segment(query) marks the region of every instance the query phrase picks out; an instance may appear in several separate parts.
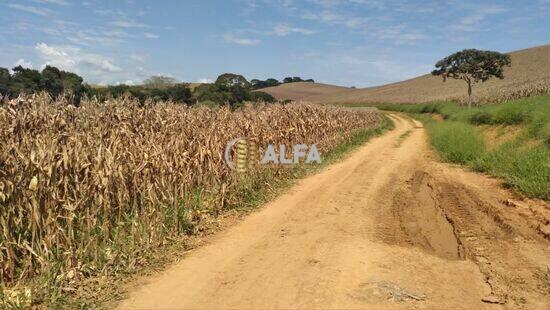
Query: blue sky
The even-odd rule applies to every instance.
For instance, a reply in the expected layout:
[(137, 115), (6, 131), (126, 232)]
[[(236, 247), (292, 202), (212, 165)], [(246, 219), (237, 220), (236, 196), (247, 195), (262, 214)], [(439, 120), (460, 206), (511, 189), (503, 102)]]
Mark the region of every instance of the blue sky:
[(49, 64), (80, 74), (90, 83), (138, 83), (152, 74), (168, 75), (187, 82), (208, 81), (225, 72), (240, 73), (249, 79), (282, 78), (286, 76), (299, 76), (326, 83), (362, 87), (394, 82), (429, 72), (437, 60), (450, 53), (463, 48), (489, 49), (504, 52), (550, 43), (550, 0), (516, 1), (495, 1), (323, 0), (258, 0), (148, 1), (132, 0), (122, 1), (24, 0), (20, 1), (0, 0), (0, 67), (12, 67), (19, 64), (37, 69)]

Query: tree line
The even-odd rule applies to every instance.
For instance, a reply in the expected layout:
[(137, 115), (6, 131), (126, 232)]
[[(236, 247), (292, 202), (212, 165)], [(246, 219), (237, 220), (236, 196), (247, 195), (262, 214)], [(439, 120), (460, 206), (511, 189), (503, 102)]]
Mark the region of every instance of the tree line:
[(188, 105), (199, 103), (210, 105), (218, 105), (229, 104), (233, 106), (246, 101), (261, 102), (276, 102), (275, 98), (264, 92), (256, 91), (254, 86), (241, 75), (230, 73), (221, 74), (213, 84), (202, 84), (191, 90), (189, 83), (179, 83), (171, 77), (155, 76), (145, 80), (142, 85), (127, 85), (123, 84), (104, 86), (93, 86), (83, 82), (83, 78), (74, 73), (61, 70), (55, 67), (47, 65), (42, 71), (17, 66), (10, 71), (5, 68), (0, 68), (0, 96), (5, 96), (12, 99), (23, 93), (30, 94), (43, 91), (48, 92), (51, 96), (56, 98), (63, 97), (73, 103), (78, 105), (84, 95), (90, 98), (95, 97), (100, 100), (130, 96), (144, 103), (147, 99), (154, 102), (170, 100)]
[(314, 80), (313, 79), (309, 79), (303, 80), (302, 78), (298, 77), (285, 77), (282, 82), (280, 82), (276, 79), (272, 78), (269, 78), (265, 80), (253, 79), (250, 82), (252, 86), (253, 89), (259, 89), (263, 88), (276, 86), (287, 83), (300, 82), (312, 82), (313, 84)]
[(80, 101), (80, 98), (85, 91), (85, 86), (81, 77), (74, 73), (63, 71), (48, 65), (40, 72), (33, 69), (24, 68), (21, 66), (14, 67), (11, 72), (5, 68), (0, 68), (0, 94), (9, 98), (15, 97), (22, 93), (34, 93), (42, 91), (46, 91), (55, 97), (64, 95), (73, 97), (76, 101)]

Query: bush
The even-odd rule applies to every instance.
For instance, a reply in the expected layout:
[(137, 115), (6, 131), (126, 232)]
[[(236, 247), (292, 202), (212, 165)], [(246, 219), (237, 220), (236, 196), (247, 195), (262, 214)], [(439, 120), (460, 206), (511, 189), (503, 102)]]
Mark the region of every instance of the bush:
[(421, 108), (420, 113), (438, 113), (439, 111), (437, 105), (433, 104), (427, 104), (429, 105), (425, 105)]
[(271, 95), (267, 93), (259, 91), (255, 91), (250, 93), (250, 101), (256, 102), (260, 102), (271, 103), (276, 102), (276, 98), (275, 98)]
[(489, 113), (485, 111), (479, 111), (472, 114), (469, 118), (469, 122), (472, 124), (476, 125), (487, 124), (491, 124), (492, 122), (492, 115)]

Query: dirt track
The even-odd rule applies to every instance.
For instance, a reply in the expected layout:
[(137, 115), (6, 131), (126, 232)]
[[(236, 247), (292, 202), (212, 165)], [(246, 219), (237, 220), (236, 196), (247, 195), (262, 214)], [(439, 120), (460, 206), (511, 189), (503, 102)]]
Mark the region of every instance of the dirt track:
[(550, 308), (550, 244), (547, 233), (549, 205), (536, 201), (520, 200), (501, 187), (496, 180), (435, 162), (427, 144), (425, 132), (420, 123), (393, 114), (397, 129), (369, 142), (345, 160), (301, 181), (289, 191), (242, 221), (215, 236), (209, 244), (195, 250), (187, 257), (161, 274), (142, 280), (122, 304), (121, 308), (450, 308)]

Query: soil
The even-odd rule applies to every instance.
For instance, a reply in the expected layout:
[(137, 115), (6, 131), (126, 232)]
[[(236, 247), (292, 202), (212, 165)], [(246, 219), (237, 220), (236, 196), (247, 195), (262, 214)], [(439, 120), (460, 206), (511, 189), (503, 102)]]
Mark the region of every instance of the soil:
[(499, 180), (438, 162), (429, 147), (425, 130), (419, 122), (397, 114), (391, 114), (396, 126), (395, 130), (373, 139), (344, 160), (300, 181), (286, 193), (209, 239), (208, 243), (192, 251), (183, 259), (162, 272), (136, 281), (119, 307), (123, 309), (216, 308), (455, 308), (480, 309), (513, 308), (550, 309), (550, 207), (547, 202), (524, 199), (504, 188)]

